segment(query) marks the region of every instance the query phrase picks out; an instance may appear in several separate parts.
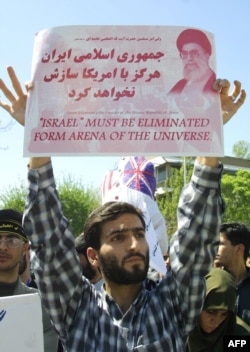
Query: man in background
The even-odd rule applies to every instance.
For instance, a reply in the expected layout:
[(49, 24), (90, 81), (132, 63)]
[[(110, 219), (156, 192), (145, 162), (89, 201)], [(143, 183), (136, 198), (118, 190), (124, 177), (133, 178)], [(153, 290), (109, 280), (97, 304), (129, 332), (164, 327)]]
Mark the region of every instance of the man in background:
[(75, 247), (78, 254), (81, 265), (82, 271), (82, 275), (86, 277), (95, 287), (97, 291), (100, 291), (104, 280), (103, 280), (101, 272), (99, 268), (97, 268), (90, 263), (91, 258), (88, 258), (88, 248), (85, 240), (84, 233), (82, 233), (77, 237), (75, 239)]
[(214, 263), (215, 267), (221, 267), (229, 272), (235, 278), (237, 286), (237, 298), (236, 303), (237, 313), (240, 318), (250, 325), (250, 270), (246, 265), (246, 261), (249, 253), (250, 245), (250, 230), (246, 225), (237, 222), (223, 223), (220, 228), (220, 239), (218, 251)]
[[(26, 235), (22, 226), (22, 214), (12, 209), (4, 209), (0, 211), (0, 297), (38, 293), (37, 289), (29, 287), (22, 282), (19, 276), (19, 267), (24, 254), (28, 252), (29, 244)], [(57, 336), (43, 305), (42, 306), (43, 323), (44, 345), (44, 352), (57, 352), (58, 339)]]

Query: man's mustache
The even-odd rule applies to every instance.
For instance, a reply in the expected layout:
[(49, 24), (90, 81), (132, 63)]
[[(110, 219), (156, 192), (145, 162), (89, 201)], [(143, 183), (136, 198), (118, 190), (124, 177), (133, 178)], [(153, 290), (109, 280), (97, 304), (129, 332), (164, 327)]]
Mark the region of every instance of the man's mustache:
[(145, 255), (142, 254), (137, 252), (132, 252), (134, 253), (129, 253), (125, 256), (123, 258), (122, 263), (123, 263), (128, 259), (132, 258), (133, 257), (138, 257), (142, 258), (145, 263), (146, 256), (145, 258)]

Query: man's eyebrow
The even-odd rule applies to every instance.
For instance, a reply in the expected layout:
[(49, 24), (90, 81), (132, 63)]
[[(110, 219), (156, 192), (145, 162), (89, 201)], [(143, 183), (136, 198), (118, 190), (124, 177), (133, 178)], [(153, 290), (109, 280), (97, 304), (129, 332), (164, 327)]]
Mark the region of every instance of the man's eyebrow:
[(142, 226), (140, 227), (128, 228), (116, 229), (111, 230), (109, 233), (107, 233), (106, 237), (109, 237), (113, 235), (125, 233), (129, 231), (136, 232), (142, 231), (145, 232), (145, 230)]

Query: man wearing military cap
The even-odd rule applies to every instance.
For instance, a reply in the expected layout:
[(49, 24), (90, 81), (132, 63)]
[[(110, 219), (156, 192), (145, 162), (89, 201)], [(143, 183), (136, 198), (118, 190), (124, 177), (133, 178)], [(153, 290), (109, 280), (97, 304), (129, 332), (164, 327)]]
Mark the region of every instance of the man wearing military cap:
[(28, 241), (23, 229), (22, 224), (22, 214), (12, 209), (2, 209), (4, 210), (0, 210), (0, 236), (2, 233), (6, 233), (8, 237), (6, 238), (16, 238), (22, 240), (23, 242), (27, 242)]
[[(21, 280), (19, 276), (19, 265), (24, 253), (28, 250), (29, 243), (22, 225), (22, 214), (16, 210), (10, 209), (0, 210), (0, 297), (38, 293), (37, 289), (26, 286)], [(44, 343), (44, 352), (57, 352), (58, 338), (52, 325), (49, 317), (42, 304), (43, 325)]]

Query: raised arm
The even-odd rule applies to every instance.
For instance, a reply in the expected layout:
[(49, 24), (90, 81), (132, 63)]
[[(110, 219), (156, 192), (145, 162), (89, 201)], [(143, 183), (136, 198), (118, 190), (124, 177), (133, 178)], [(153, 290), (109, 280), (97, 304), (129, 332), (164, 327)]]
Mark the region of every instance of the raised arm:
[[(10, 114), (17, 122), (23, 126), (25, 125), (25, 114), (27, 99), (27, 93), (31, 90), (33, 86), (31, 82), (27, 82), (25, 85), (26, 91), (25, 93), (20, 83), (12, 66), (7, 66), (7, 70), (14, 92), (10, 90), (2, 79), (0, 79), (0, 89), (3, 93), (8, 102), (0, 100), (0, 106)], [(51, 161), (49, 157), (32, 157), (29, 164), (30, 168), (35, 169), (47, 164), (47, 163)]]
[[(175, 275), (181, 297), (187, 297), (184, 303), (184, 307), (182, 311), (182, 315), (185, 326), (186, 332), (190, 331), (194, 325), (203, 303), (204, 291), (204, 283), (202, 279), (210, 269), (215, 255), (215, 243), (218, 236), (221, 219), (224, 209), (224, 205), (221, 194), (220, 182), (223, 169), (217, 157), (197, 157), (195, 164), (191, 182), (183, 188), (179, 201), (177, 214), (178, 218), (178, 229), (172, 238), (170, 248), (170, 257), (171, 267)], [(227, 80), (216, 80), (214, 87), (220, 95), (223, 119), (225, 125), (243, 104), (246, 97), (245, 91), (241, 89), (241, 84), (237, 81), (234, 82), (234, 87), (231, 94), (229, 94), (230, 85)], [(181, 308), (182, 302), (179, 303)]]

